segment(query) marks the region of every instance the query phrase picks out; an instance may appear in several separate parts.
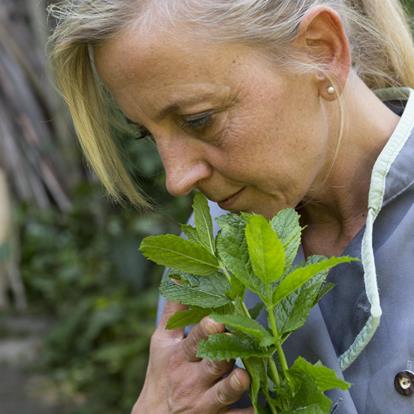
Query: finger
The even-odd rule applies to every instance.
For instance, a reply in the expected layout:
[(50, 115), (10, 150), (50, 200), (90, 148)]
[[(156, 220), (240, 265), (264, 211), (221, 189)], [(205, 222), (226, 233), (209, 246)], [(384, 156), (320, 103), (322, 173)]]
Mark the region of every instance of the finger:
[(231, 372), (234, 366), (234, 361), (216, 361), (209, 359), (203, 359), (200, 363), (203, 374), (203, 380), (206, 384), (211, 385), (228, 373)]
[(177, 302), (172, 302), (166, 301), (163, 310), (157, 330), (164, 335), (172, 336), (177, 337), (175, 336), (184, 337), (184, 329), (167, 330), (166, 327), (167, 323), (171, 316), (173, 316), (176, 312), (181, 311), (187, 309), (187, 306), (180, 304)]
[(197, 352), (197, 348), (199, 343), (202, 339), (207, 339), (208, 335), (224, 332), (224, 325), (220, 324), (209, 318), (206, 317), (201, 320), (201, 322), (194, 327), (186, 338), (182, 341), (181, 345), (181, 349), (184, 355), (185, 359), (191, 362), (199, 361), (201, 359), (196, 356)]
[(212, 412), (218, 411), (238, 401), (249, 388), (250, 384), (250, 380), (249, 376), (245, 370), (237, 368), (230, 375), (219, 382), (209, 389), (205, 395), (205, 403), (210, 407)]
[(248, 407), (250, 408), (240, 409), (232, 409), (228, 411), (223, 412), (223, 414), (254, 414), (254, 408), (252, 407)]

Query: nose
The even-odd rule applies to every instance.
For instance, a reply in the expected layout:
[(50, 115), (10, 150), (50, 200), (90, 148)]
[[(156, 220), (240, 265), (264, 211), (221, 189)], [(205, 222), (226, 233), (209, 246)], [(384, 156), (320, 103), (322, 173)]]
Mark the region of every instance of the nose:
[(158, 149), (166, 174), (166, 187), (168, 192), (174, 197), (183, 196), (189, 194), (193, 189), (197, 188), (200, 182), (209, 178), (212, 173), (212, 169), (209, 163), (204, 159), (202, 151), (189, 143), (186, 144), (178, 141), (173, 141), (167, 144), (161, 144)]

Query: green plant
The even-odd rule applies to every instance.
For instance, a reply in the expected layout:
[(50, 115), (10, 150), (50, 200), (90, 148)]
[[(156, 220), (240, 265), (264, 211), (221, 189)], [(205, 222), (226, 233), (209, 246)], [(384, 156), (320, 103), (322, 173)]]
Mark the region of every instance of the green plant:
[[(286, 209), (279, 212), (270, 222), (263, 216), (245, 213), (224, 215), (216, 219), (222, 230), (214, 238), (212, 221), (206, 198), (199, 193), (194, 198), (195, 227), (183, 224), (182, 229), (187, 239), (171, 234), (146, 237), (139, 248), (147, 258), (171, 269), (160, 287), (161, 294), (169, 300), (187, 305), (188, 309), (177, 313), (170, 318), (166, 327), (172, 329), (198, 323), (205, 315), (226, 326), (228, 332), (211, 336), (199, 344), (198, 357), (216, 360), (226, 360), (240, 358), (251, 377), (251, 401), (257, 413), (287, 414), (292, 413), (312, 413), (329, 414), (332, 403), (323, 392), (335, 388), (348, 389), (350, 384), (337, 378), (333, 371), (319, 363), (313, 365), (300, 356), (289, 368), (282, 346), (285, 340), (305, 323), (311, 309), (332, 287), (326, 280), (328, 270), (339, 264), (356, 260), (349, 257), (333, 257), (311, 256), (300, 267), (293, 264), (300, 244), (301, 232), (298, 215), (294, 209)], [(258, 305), (253, 309), (248, 309), (243, 301), (247, 289), (259, 297)], [(257, 317), (262, 310), (267, 314), (267, 327), (258, 322)], [(260, 395), (264, 396), (265, 406), (260, 403)]]

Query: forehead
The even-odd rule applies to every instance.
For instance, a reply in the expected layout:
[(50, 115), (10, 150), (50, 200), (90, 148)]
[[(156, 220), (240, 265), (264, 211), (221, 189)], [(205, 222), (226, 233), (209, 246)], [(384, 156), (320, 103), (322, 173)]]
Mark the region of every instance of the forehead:
[(214, 89), (214, 85), (220, 87), (236, 81), (235, 73), (246, 69), (246, 58), (255, 52), (249, 47), (239, 44), (221, 44), (205, 42), (198, 37), (192, 38), (183, 31), (166, 32), (161, 30), (157, 30), (144, 34), (136, 29), (129, 29), (106, 41), (95, 50), (95, 59), (98, 73), (109, 89), (114, 93), (115, 97), (137, 86), (141, 92), (160, 90), (169, 92), (169, 88), (176, 90), (183, 91), (196, 85), (202, 91), (207, 91)]
[(211, 69), (211, 65), (196, 65), (197, 61), (201, 59), (216, 63), (225, 61), (225, 54), (219, 49), (226, 49), (222, 46), (208, 46), (195, 41), (180, 33), (170, 33), (158, 31), (147, 34), (142, 34), (138, 30), (130, 29), (119, 34), (96, 48), (95, 55), (98, 72), (103, 79), (108, 82), (127, 82), (138, 75), (142, 81), (151, 80), (155, 72), (161, 75), (168, 75), (174, 69), (174, 76), (178, 78), (184, 75), (188, 76), (188, 72), (193, 73), (195, 77), (208, 74)]

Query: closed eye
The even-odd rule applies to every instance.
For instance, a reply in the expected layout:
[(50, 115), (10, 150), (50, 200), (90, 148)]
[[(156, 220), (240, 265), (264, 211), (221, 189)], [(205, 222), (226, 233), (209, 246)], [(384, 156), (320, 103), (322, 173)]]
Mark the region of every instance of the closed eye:
[(138, 133), (138, 137), (137, 135), (136, 139), (139, 140), (147, 138), (151, 140), (152, 141), (154, 141), (154, 139), (152, 135), (149, 130), (142, 126), (132, 121), (126, 117), (127, 118), (125, 118), (128, 124), (134, 126), (136, 129)]
[(201, 131), (209, 127), (210, 127), (213, 122), (213, 113), (211, 112), (207, 112), (203, 113), (191, 115), (188, 115), (183, 117), (182, 125), (183, 127), (188, 129), (189, 128), (196, 131)]

